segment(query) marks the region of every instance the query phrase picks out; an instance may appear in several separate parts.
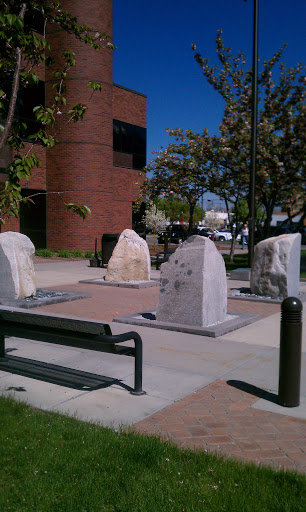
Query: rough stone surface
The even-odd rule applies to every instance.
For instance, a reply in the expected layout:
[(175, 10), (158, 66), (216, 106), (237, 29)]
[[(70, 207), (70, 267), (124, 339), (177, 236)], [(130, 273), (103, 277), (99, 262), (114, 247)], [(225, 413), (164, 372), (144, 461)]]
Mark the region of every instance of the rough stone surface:
[(150, 272), (151, 266), (149, 250), (146, 241), (139, 236), (135, 231), (127, 229), (121, 233), (117, 244), (109, 261), (105, 278), (105, 281), (119, 282), (126, 281), (145, 281), (150, 280)]
[(250, 284), (251, 292), (257, 295), (265, 296), (274, 298), (279, 297), (298, 296), (299, 292), (300, 261), (301, 241), (301, 236), (298, 232), (297, 234), (280, 235), (280, 236), (269, 238), (258, 243), (255, 250), (254, 259), (251, 274)]
[(214, 243), (206, 238), (195, 235), (187, 239), (171, 256), (168, 262), (161, 265), (161, 285), (159, 299), (156, 314), (156, 321), (198, 326), (210, 326), (224, 321), (227, 313), (227, 288), (225, 264), (223, 258), (216, 248)]
[(0, 233), (0, 297), (11, 299), (23, 299), (32, 296), (36, 294), (36, 289), (35, 274), (33, 260), (35, 252), (35, 247), (29, 238), (21, 233), (13, 232)]

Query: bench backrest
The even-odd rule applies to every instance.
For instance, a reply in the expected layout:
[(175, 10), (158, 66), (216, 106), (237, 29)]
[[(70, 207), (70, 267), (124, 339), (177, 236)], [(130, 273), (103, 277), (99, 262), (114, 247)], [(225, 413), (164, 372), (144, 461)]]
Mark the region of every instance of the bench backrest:
[(11, 323), (22, 324), (24, 327), (31, 326), (69, 331), (73, 331), (77, 333), (100, 334), (111, 335), (112, 333), (109, 325), (107, 324), (85, 320), (73, 319), (60, 316), (55, 316), (48, 314), (33, 313), (17, 311), (13, 309), (5, 308), (0, 308), (0, 329), (2, 324)]

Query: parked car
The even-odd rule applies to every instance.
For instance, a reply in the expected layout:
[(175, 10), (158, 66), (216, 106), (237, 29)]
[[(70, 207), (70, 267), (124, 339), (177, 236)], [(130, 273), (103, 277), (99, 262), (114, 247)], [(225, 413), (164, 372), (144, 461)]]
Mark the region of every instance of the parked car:
[(172, 230), (167, 230), (163, 231), (158, 234), (158, 243), (160, 244), (164, 244), (165, 242), (165, 237), (168, 236), (168, 242), (178, 244), (183, 242), (186, 238), (185, 234), (182, 230), (178, 230), (174, 229)]
[(290, 234), (292, 234), (292, 232), (289, 228), (283, 227), (278, 230), (277, 228), (276, 231), (277, 235)]
[(197, 234), (200, 236), (203, 236), (209, 238), (209, 239), (213, 239), (214, 234), (211, 232), (209, 232), (205, 230), (199, 230), (201, 231)]
[(203, 226), (198, 226), (196, 229), (199, 231), (203, 230), (209, 232), (214, 233), (218, 231), (216, 228), (207, 227)]
[(216, 230), (216, 232), (214, 234), (214, 240), (217, 241), (228, 241), (232, 240), (232, 235), (230, 230)]
[(200, 228), (196, 228), (192, 230), (192, 235), (196, 235), (203, 236), (208, 238), (213, 239), (213, 237), (214, 233), (206, 230), (201, 227)]

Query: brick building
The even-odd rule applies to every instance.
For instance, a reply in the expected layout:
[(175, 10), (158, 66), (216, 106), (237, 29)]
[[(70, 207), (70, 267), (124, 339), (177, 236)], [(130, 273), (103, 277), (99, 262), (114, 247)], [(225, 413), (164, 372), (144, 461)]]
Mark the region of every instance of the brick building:
[[(35, 197), (35, 206), (21, 206), (20, 219), (12, 218), (2, 227), (2, 231), (19, 231), (29, 236), (37, 247), (46, 247), (52, 249), (74, 249), (93, 250), (95, 237), (100, 238), (103, 233), (121, 233), (123, 229), (132, 227), (136, 219), (132, 211), (132, 203), (136, 199), (143, 174), (141, 170), (146, 162), (146, 96), (113, 83), (112, 78), (112, 52), (108, 49), (97, 51), (81, 43), (57, 26), (47, 27), (45, 38), (50, 42), (54, 58), (58, 59), (63, 48), (75, 51), (77, 64), (69, 72), (67, 82), (67, 104), (84, 103), (89, 106), (83, 120), (76, 123), (66, 123), (59, 117), (57, 132), (58, 144), (53, 148), (46, 150), (40, 147), (34, 148), (41, 160), (41, 167), (33, 173), (31, 180), (23, 185), (23, 195), (39, 194)], [(62, 5), (82, 23), (93, 27), (98, 31), (107, 33), (112, 40), (112, 0), (73, 0), (63, 0)], [(23, 109), (31, 113), (39, 95), (48, 103), (52, 89), (51, 71), (40, 70), (40, 83), (32, 97), (21, 98)], [(83, 221), (80, 217), (66, 210), (64, 203), (86, 204), (93, 213)], [(100, 82), (103, 87), (102, 92), (96, 92), (90, 100), (91, 91), (85, 87), (89, 80)], [(4, 174), (0, 174), (0, 179), (4, 180)]]

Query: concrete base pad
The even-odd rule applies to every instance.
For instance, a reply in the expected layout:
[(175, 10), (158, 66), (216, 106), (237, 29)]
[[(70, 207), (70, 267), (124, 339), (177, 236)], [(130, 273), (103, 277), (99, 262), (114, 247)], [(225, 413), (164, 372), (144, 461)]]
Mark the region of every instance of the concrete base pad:
[(248, 281), (250, 280), (251, 270), (250, 268), (238, 268), (232, 271), (231, 271), (229, 279), (232, 280), (237, 280)]
[(218, 337), (245, 326), (260, 319), (259, 315), (253, 314), (246, 314), (228, 313), (227, 318), (224, 322), (207, 327), (183, 325), (156, 321), (156, 316), (155, 318), (156, 311), (147, 311), (145, 312), (137, 313), (121, 317), (118, 317), (113, 320), (115, 322), (148, 327), (173, 331), (185, 332), (191, 334), (195, 334), (203, 336)]
[[(241, 300), (261, 302), (266, 302), (270, 303), (279, 304), (285, 299), (281, 297), (279, 298), (266, 297), (264, 296), (259, 296), (251, 293), (251, 289), (246, 287), (242, 287), (240, 288), (231, 288), (228, 294), (228, 298), (232, 299)], [(306, 301), (306, 292), (301, 292), (298, 297), (302, 302)]]
[(0, 298), (0, 305), (4, 306), (29, 309), (33, 308), (45, 306), (47, 305), (73, 301), (87, 298), (91, 296), (89, 293), (83, 292), (77, 292), (43, 289), (37, 289), (37, 296), (23, 299), (12, 299)]
[(96, 285), (108, 286), (128, 288), (133, 288), (138, 289), (151, 287), (160, 285), (159, 279), (147, 281), (123, 281), (117, 282), (109, 281), (105, 281), (104, 277), (102, 278), (83, 280), (79, 281), (79, 283), (95, 284)]

